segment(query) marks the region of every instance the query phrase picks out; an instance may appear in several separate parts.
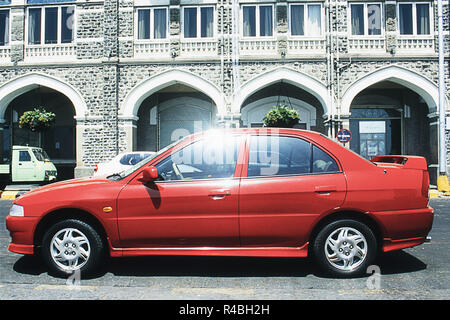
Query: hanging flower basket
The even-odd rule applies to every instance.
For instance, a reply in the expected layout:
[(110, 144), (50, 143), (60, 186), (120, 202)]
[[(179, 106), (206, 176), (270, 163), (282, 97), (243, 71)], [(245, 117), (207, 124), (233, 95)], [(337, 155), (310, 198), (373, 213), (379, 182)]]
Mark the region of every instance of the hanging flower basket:
[(296, 110), (292, 109), (285, 105), (277, 105), (267, 113), (263, 119), (264, 127), (272, 127), (291, 128), (298, 123), (300, 119), (299, 112)]
[(53, 125), (55, 121), (55, 114), (51, 112), (47, 112), (43, 107), (39, 107), (34, 109), (33, 111), (28, 111), (24, 112), (22, 116), (19, 119), (19, 128), (23, 128), (28, 129), (33, 132), (38, 132), (43, 131)]

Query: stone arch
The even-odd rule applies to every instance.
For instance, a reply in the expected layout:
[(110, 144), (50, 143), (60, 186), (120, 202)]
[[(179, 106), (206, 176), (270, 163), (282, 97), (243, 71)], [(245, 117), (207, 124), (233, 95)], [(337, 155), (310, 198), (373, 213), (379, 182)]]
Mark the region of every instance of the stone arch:
[(123, 102), (119, 112), (120, 117), (124, 118), (135, 119), (139, 108), (141, 104), (146, 98), (162, 89), (175, 84), (182, 84), (195, 89), (209, 96), (215, 103), (219, 115), (226, 115), (226, 110), (223, 95), (219, 89), (215, 85), (199, 76), (182, 70), (169, 70), (149, 78), (138, 84), (128, 93)]
[[(430, 111), (434, 109), (435, 111), (439, 103), (439, 91), (437, 85), (425, 77), (415, 72), (396, 66), (391, 66), (379, 69), (365, 76), (351, 84), (346, 90), (341, 101), (341, 106), (342, 114), (349, 114), (352, 102), (358, 93), (376, 83), (383, 81), (389, 81), (394, 82), (414, 91), (422, 97), (428, 106)], [(446, 100), (446, 109), (448, 109), (448, 103)]]
[(37, 73), (31, 73), (11, 80), (0, 86), (0, 120), (4, 120), (5, 111), (10, 103), (16, 98), (22, 94), (40, 86), (44, 86), (59, 92), (67, 97), (73, 104), (75, 111), (75, 119), (81, 119), (85, 118), (87, 111), (86, 105), (82, 96), (75, 88), (59, 79), (50, 76)]
[[(241, 118), (243, 126), (246, 127), (250, 125), (252, 121), (252, 116), (257, 119), (262, 120), (265, 114), (275, 105), (277, 101), (277, 97), (266, 97), (268, 98), (259, 99), (255, 101), (250, 103), (241, 109)], [(300, 118), (301, 122), (306, 124), (306, 129), (310, 130), (310, 127), (316, 125), (316, 111), (315, 107), (301, 100), (293, 98), (290, 98), (291, 107), (296, 110), (300, 113)]]
[(240, 110), (245, 100), (254, 93), (275, 83), (282, 81), (288, 83), (306, 91), (318, 99), (324, 110), (324, 116), (330, 114), (331, 99), (326, 85), (306, 74), (285, 67), (281, 67), (261, 74), (247, 81), (242, 85), (238, 95), (234, 99), (232, 108), (232, 112), (236, 114), (240, 113)]

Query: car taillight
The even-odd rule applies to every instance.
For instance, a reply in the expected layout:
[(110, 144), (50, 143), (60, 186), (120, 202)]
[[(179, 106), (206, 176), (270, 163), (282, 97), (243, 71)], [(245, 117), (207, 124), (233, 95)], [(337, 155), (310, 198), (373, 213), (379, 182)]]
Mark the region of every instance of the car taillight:
[(98, 166), (99, 165), (95, 164), (94, 171), (97, 172), (98, 170)]
[(428, 198), (429, 196), (429, 182), (430, 182), (429, 178), (429, 174), (427, 170), (425, 170), (423, 171), (422, 186), (422, 196)]

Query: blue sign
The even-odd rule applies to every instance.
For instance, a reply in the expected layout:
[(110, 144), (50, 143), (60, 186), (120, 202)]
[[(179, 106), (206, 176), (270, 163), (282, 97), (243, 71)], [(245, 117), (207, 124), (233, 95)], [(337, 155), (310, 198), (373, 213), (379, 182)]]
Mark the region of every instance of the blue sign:
[(344, 144), (350, 142), (352, 138), (352, 133), (347, 129), (340, 129), (337, 134), (337, 137), (338, 141)]

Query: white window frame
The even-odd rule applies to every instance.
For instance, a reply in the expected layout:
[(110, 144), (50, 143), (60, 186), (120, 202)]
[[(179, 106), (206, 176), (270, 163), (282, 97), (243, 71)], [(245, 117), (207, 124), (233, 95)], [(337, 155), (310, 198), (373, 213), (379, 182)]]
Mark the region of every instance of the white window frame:
[[(136, 22), (134, 28), (134, 35), (135, 41), (140, 42), (158, 41), (163, 42), (167, 42), (169, 38), (169, 7), (163, 6), (154, 7), (150, 7), (146, 6), (148, 7), (136, 7), (135, 10), (135, 20)], [(138, 36), (138, 11), (141, 10), (150, 10), (150, 38), (146, 39), (139, 39)], [(166, 11), (166, 37), (164, 38), (155, 38), (154, 35), (154, 10), (158, 10), (156, 9), (165, 9)]]
[[(287, 16), (288, 18), (288, 27), (289, 37), (295, 39), (299, 38), (306, 39), (304, 38), (317, 39), (325, 39), (325, 29), (324, 20), (325, 16), (323, 3), (317, 2), (293, 2), (289, 3)], [(320, 35), (308, 35), (307, 24), (306, 22), (308, 18), (308, 5), (320, 5), (320, 18), (321, 20)], [(304, 8), (304, 35), (292, 35), (291, 9), (292, 6), (298, 6), (303, 4)]]
[[(422, 1), (420, 2), (398, 2), (396, 10), (397, 17), (396, 21), (397, 25), (397, 35), (402, 38), (416, 38), (421, 39), (430, 38), (430, 39), (434, 37), (434, 8), (431, 1), (430, 2), (426, 1)], [(416, 5), (420, 4), (427, 4), (429, 7), (429, 11), (430, 33), (428, 34), (417, 34), (417, 14)], [(412, 28), (413, 32), (412, 34), (400, 34), (400, 4), (408, 4), (412, 5), (412, 20), (413, 24)]]
[(6, 44), (2, 45), (0, 45), (1, 48), (6, 48), (10, 46), (11, 40), (11, 29), (12, 25), (11, 12), (10, 8), (1, 8), (0, 6), (0, 11), (7, 11), (8, 13), (8, 18), (9, 16), (8, 22), (9, 26), (8, 27), (8, 42)]
[[(348, 19), (347, 23), (348, 29), (348, 38), (364, 38), (368, 37), (372, 39), (377, 38), (384, 38), (385, 32), (385, 24), (384, 11), (384, 7), (382, 2), (348, 2), (347, 13)], [(381, 29), (381, 35), (368, 35), (368, 5), (380, 5), (381, 15), (380, 19)], [(351, 6), (353, 5), (363, 5), (364, 29), (364, 35), (352, 35), (352, 25)]]
[[(217, 21), (216, 6), (214, 5), (198, 5), (194, 6), (190, 5), (185, 5), (187, 6), (182, 6), (180, 21), (181, 25), (181, 36), (183, 40), (188, 41), (194, 41), (205, 39), (210, 39), (208, 40), (215, 39), (217, 36), (217, 30), (216, 32)], [(210, 37), (202, 37), (201, 34), (201, 8), (212, 8), (213, 10), (213, 35)], [(196, 37), (185, 37), (185, 33), (184, 10), (188, 8), (195, 8), (197, 12), (196, 27), (197, 33)]]
[[(251, 3), (241, 4), (240, 9), (240, 37), (247, 40), (252, 39), (276, 39), (276, 28), (275, 9), (275, 5), (272, 3), (257, 3), (259, 4)], [(272, 6), (272, 36), (260, 36), (260, 6)], [(244, 36), (244, 7), (255, 7), (255, 32), (256, 32), (255, 36)]]
[[(56, 5), (32, 6), (27, 7), (25, 18), (25, 45), (30, 47), (33, 46), (53, 46), (72, 45), (76, 43), (77, 18), (76, 14), (77, 14), (76, 6), (72, 4), (64, 4), (63, 3)], [(45, 11), (46, 8), (57, 8), (57, 42), (52, 44), (48, 43), (45, 43), (45, 20), (46, 16)], [(41, 25), (40, 44), (33, 44), (29, 43), (29, 9), (41, 9)], [(72, 41), (67, 43), (61, 43), (61, 25), (62, 7), (73, 7), (73, 20)]]

